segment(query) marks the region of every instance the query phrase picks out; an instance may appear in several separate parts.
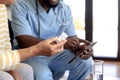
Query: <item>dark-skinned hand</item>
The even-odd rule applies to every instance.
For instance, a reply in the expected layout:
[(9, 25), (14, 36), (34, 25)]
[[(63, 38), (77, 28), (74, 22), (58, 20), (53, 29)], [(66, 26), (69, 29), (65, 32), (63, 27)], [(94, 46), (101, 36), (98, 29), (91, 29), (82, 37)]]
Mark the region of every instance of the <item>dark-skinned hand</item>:
[(86, 49), (84, 48), (91, 43), (92, 42), (90, 42), (86, 40), (81, 39), (76, 36), (71, 37), (67, 38), (67, 41), (64, 46), (65, 49), (69, 49), (75, 53), (76, 53), (77, 56), (79, 53), (79, 57), (83, 59), (88, 59), (91, 55), (92, 57), (93, 51), (92, 53), (92, 49), (91, 47), (88, 51), (87, 49), (86, 52), (83, 54), (80, 53), (84, 50)]
[[(81, 44), (81, 49), (78, 51), (76, 51), (76, 55), (80, 57), (81, 59), (85, 59), (86, 60), (93, 55), (93, 51), (92, 47), (88, 49), (85, 49), (86, 45), (87, 46), (89, 45), (84, 44), (82, 46)], [(84, 52), (83, 53), (83, 51), (84, 51)]]
[(76, 37), (71, 37), (67, 38), (67, 41), (64, 46), (65, 49), (69, 49), (74, 52), (77, 52), (75, 51), (79, 50), (80, 47), (79, 42), (80, 44), (78, 37), (74, 36)]
[(64, 46), (65, 49), (69, 49), (74, 52), (79, 51), (81, 49), (81, 44), (85, 44), (83, 47), (82, 45), (83, 50), (85, 46), (86, 45), (86, 46), (90, 44), (90, 42), (86, 40), (81, 39), (76, 36), (71, 36), (73, 37), (69, 37), (68, 36), (67, 41)]

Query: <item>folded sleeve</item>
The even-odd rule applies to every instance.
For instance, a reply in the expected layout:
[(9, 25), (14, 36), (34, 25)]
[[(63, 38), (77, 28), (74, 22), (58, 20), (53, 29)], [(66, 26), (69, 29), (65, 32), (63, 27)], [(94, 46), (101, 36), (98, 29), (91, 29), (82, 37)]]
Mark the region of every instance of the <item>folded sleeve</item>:
[(15, 69), (20, 63), (20, 56), (18, 50), (13, 50), (15, 51), (8, 50), (10, 51), (5, 51), (4, 53), (0, 53), (0, 70), (4, 70), (5, 71)]

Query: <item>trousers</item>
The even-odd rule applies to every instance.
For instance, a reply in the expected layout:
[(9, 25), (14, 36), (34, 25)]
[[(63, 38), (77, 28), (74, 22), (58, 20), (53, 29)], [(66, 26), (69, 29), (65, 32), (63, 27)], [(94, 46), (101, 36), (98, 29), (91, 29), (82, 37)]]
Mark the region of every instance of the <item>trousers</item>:
[[(31, 66), (27, 64), (21, 63), (17, 69), (23, 79), (24, 80), (34, 80), (33, 74), (33, 70)], [(14, 78), (8, 73), (4, 71), (0, 71), (0, 80), (14, 80)]]
[(62, 76), (66, 70), (69, 70), (69, 73), (68, 80), (84, 80), (89, 73), (90, 73), (92, 68), (91, 69), (92, 65), (91, 64), (92, 58), (91, 56), (88, 60), (84, 60), (78, 57), (72, 62), (71, 63), (67, 63), (75, 56), (75, 53), (74, 53), (69, 50), (66, 49), (62, 52), (57, 54), (50, 57), (42, 56), (40, 56), (34, 57), (25, 61), (25, 63), (26, 63), (32, 66), (34, 72), (35, 78), (34, 80), (59, 80)]

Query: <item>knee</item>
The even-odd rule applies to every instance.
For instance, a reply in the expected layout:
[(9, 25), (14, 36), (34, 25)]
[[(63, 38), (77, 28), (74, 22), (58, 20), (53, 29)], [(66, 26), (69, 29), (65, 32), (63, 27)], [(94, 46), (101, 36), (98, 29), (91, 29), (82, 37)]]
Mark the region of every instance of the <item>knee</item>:
[(3, 71), (0, 71), (0, 80), (14, 80), (12, 76), (8, 73)]
[(85, 65), (87, 66), (91, 66), (92, 60), (93, 60), (91, 56), (88, 60), (84, 60)]
[(21, 63), (18, 69), (21, 71), (29, 73), (33, 73), (33, 70), (31, 66), (27, 64), (23, 63)]
[(35, 80), (53, 80), (52, 76), (52, 72), (51, 71), (46, 69), (47, 70), (44, 69), (42, 70), (36, 70), (38, 71), (35, 70), (34, 72)]
[(31, 66), (27, 64), (21, 63), (17, 70), (18, 70), (20, 74), (24, 79), (25, 80), (33, 80), (33, 75), (34, 77), (33, 72), (33, 70)]
[(91, 70), (92, 68), (92, 57), (91, 57), (87, 60), (79, 59), (77, 65), (76, 64), (77, 69), (81, 68), (81, 66), (83, 71), (83, 69), (86, 70)]
[(92, 58), (91, 56), (88, 60), (84, 60), (83, 62), (84, 66), (84, 68), (91, 70), (92, 68)]

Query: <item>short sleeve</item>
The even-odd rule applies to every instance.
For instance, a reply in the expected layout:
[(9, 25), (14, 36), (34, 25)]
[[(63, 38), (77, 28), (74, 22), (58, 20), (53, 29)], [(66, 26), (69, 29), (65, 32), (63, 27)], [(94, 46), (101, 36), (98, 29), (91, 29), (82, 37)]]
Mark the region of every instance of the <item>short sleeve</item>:
[(66, 17), (67, 21), (68, 24), (66, 26), (68, 27), (65, 29), (65, 33), (69, 36), (71, 36), (76, 35), (75, 31), (75, 27), (73, 22), (73, 18), (71, 12), (71, 10), (69, 6), (68, 6), (64, 9), (66, 9), (66, 15), (67, 13)]
[(15, 3), (12, 7), (12, 26), (15, 37), (21, 35), (31, 35), (32, 33), (30, 25), (27, 19), (28, 19), (28, 13), (27, 15), (28, 11), (26, 6), (27, 5), (23, 3), (18, 1), (18, 2)]

